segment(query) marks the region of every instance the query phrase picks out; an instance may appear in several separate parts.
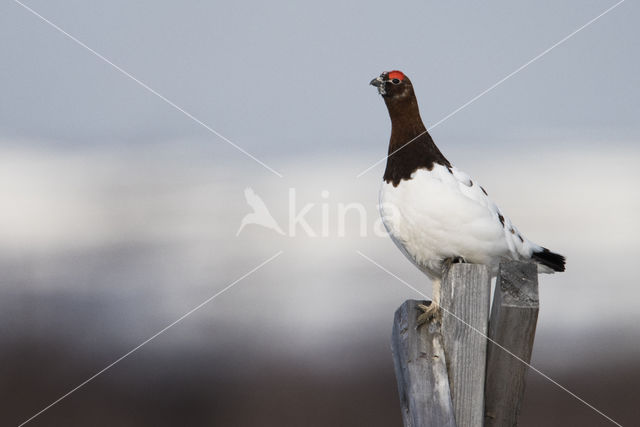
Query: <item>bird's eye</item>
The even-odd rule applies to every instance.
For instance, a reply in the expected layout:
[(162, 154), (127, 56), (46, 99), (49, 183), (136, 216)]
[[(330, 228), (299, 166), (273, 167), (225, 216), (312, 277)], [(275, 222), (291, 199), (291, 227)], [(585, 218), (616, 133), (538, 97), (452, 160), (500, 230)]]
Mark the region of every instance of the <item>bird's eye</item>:
[(391, 81), (392, 83), (397, 85), (398, 84), (400, 83), (400, 80), (396, 78), (393, 78)]

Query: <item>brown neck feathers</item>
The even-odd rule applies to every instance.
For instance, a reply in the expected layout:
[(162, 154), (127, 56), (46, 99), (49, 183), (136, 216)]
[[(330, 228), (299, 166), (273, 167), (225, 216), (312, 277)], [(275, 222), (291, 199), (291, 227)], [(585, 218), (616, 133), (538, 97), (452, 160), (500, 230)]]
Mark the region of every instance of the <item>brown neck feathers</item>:
[(384, 98), (388, 109), (392, 124), (392, 128), (387, 161), (384, 177), (385, 182), (391, 183), (396, 186), (403, 180), (408, 180), (415, 171), (421, 168), (432, 169), (435, 163), (442, 164), (450, 169), (451, 165), (434, 143), (421, 119), (417, 102), (413, 89), (409, 86), (405, 92)]

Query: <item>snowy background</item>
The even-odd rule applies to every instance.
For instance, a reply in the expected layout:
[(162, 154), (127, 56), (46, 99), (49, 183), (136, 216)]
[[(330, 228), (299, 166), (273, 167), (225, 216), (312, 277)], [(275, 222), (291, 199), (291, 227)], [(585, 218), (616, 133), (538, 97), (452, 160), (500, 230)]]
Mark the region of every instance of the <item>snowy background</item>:
[[(282, 255), (46, 412), (28, 425), (350, 425), (402, 425), (388, 342), (393, 312), (404, 299), (420, 297), (355, 253), (360, 250), (429, 295), (430, 284), (387, 239), (372, 234), (383, 163), (361, 177), (355, 176), (385, 155), (390, 125), (384, 105), (368, 81), (384, 70), (400, 68), (412, 78), (426, 124), (431, 125), (615, 3), (598, 1), (443, 4), (438, 2), (295, 3), (131, 2), (30, 1), (27, 5), (283, 174), (280, 179), (13, 2), (0, 4), (0, 204), (0, 395), (3, 401), (0, 424), (16, 426), (280, 250)], [(541, 309), (532, 364), (623, 425), (639, 417), (635, 394), (640, 386), (640, 316), (635, 261), (639, 258), (640, 161), (640, 70), (637, 4), (626, 2), (432, 131), (435, 141), (454, 164), (472, 175), (529, 238), (567, 256), (567, 273), (540, 277)], [(607, 420), (536, 374), (530, 372), (521, 425), (610, 425)], [(243, 194), (247, 186), (261, 196), (283, 229), (288, 225), (288, 190), (295, 187), (298, 205), (315, 204), (306, 218), (315, 231), (322, 229), (322, 206), (329, 210), (329, 237), (286, 236), (252, 225), (235, 236), (243, 216), (250, 211)], [(360, 236), (356, 215), (347, 217), (347, 235), (337, 236), (337, 204), (360, 203), (366, 208), (368, 236)]]

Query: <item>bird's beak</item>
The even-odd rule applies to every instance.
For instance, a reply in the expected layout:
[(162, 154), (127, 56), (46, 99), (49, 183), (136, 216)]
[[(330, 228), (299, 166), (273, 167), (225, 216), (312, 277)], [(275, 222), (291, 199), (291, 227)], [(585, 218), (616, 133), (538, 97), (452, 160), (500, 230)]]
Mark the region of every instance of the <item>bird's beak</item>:
[(384, 79), (380, 76), (376, 78), (372, 80), (371, 80), (370, 84), (378, 89), (378, 93), (383, 96), (386, 96), (387, 92), (386, 91), (386, 85)]
[(380, 76), (376, 78), (372, 80), (371, 79), (370, 85), (380, 88), (383, 84), (383, 80)]

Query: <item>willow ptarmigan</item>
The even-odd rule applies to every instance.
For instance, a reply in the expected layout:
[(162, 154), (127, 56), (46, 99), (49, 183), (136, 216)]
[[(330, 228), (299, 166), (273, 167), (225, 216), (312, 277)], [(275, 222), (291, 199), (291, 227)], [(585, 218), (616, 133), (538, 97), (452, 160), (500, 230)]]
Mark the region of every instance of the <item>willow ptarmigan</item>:
[(506, 259), (536, 261), (539, 272), (550, 273), (565, 270), (565, 258), (526, 239), (488, 196), (486, 191), (468, 175), (455, 167), (448, 161), (436, 146), (421, 120), (417, 101), (411, 81), (400, 71), (382, 72), (382, 74), (370, 82), (384, 99), (390, 116), (392, 127), (386, 167), (380, 192), (380, 210), (383, 221), (393, 241), (408, 258), (433, 281), (433, 302), (428, 306), (420, 306), (426, 312), (420, 316), (420, 323), (439, 314), (440, 284), (444, 263), (467, 262), (488, 265), (492, 275), (496, 275), (500, 261)]

